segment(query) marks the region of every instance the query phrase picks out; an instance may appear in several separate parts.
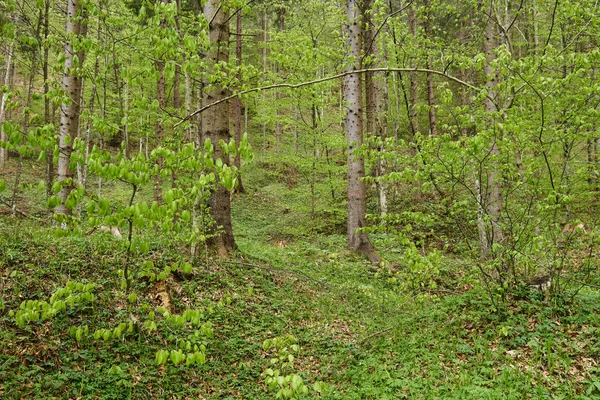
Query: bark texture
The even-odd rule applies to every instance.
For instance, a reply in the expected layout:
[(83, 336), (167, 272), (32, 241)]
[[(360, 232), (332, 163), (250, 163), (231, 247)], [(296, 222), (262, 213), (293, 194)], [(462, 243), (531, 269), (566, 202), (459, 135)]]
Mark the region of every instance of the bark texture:
[[(500, 221), (503, 205), (499, 168), (497, 158), (500, 153), (497, 141), (501, 138), (501, 131), (494, 133), (488, 153), (492, 159), (492, 166), (485, 171), (486, 176), (482, 178), (477, 186), (479, 202), (479, 217), (478, 224), (482, 257), (487, 258), (491, 257), (494, 243), (502, 243), (504, 239), (503, 231), (500, 225)], [(497, 35), (495, 23), (489, 18), (485, 28), (483, 48), (486, 59), (486, 63), (484, 67), (485, 83), (488, 93), (484, 104), (484, 108), (490, 119), (490, 126), (495, 126), (494, 120), (498, 111), (497, 105), (494, 101), (496, 94), (497, 78), (491, 66), (495, 58), (494, 50), (497, 45), (496, 40)], [(488, 15), (494, 15), (491, 3), (486, 11)]]
[[(427, 72), (427, 98), (428, 106), (429, 126), (430, 124), (429, 131), (430, 135), (437, 136), (437, 122), (435, 104), (435, 97), (434, 90), (433, 75)], [(425, 17), (423, 23), (423, 27), (425, 35), (425, 39), (427, 40), (427, 52), (430, 53), (429, 47), (431, 47), (430, 42), (432, 40), (431, 27), (430, 0), (424, 0), (424, 6), (426, 9)], [(426, 62), (426, 68), (431, 69), (433, 64), (431, 55), (427, 53)]]
[[(6, 117), (5, 113), (8, 97), (8, 93), (3, 93), (0, 100), (0, 141), (7, 141), (8, 139), (4, 131), (3, 127)], [(8, 87), (10, 82), (10, 78), (12, 71), (14, 45), (11, 43), (8, 49), (8, 53), (6, 59), (6, 70), (3, 85)], [(0, 168), (5, 168), (6, 162), (8, 159), (8, 152), (6, 148), (0, 146)]]
[[(231, 221), (231, 211), (230, 194), (225, 187), (219, 184), (211, 196), (211, 213), (216, 226), (215, 235), (211, 241), (220, 256), (225, 256), (236, 248)], [(210, 24), (209, 31), (211, 47), (208, 57), (212, 64), (229, 62), (229, 51), (228, 47), (229, 37), (229, 18), (218, 0), (208, 0), (205, 4), (203, 10), (205, 17)], [(227, 100), (204, 113), (202, 122), (203, 136), (210, 139), (214, 146), (214, 159), (220, 158), (224, 164), (228, 164), (228, 160), (219, 145), (219, 140), (230, 141), (229, 121), (229, 105)], [(228, 96), (229, 92), (226, 88), (206, 82), (205, 87), (204, 103), (208, 104)]]
[[(160, 58), (154, 63), (159, 74), (159, 78), (157, 82), (157, 89), (156, 93), (157, 99), (161, 112), (166, 109), (166, 84), (164, 72), (165, 66), (165, 62)], [(163, 181), (160, 172), (154, 176), (154, 186), (153, 188), (154, 200), (160, 204), (162, 203), (162, 189)], [(155, 146), (158, 147), (162, 145), (164, 138), (164, 127), (159, 118), (156, 125), (156, 141)], [(160, 23), (161, 29), (166, 29), (167, 25), (166, 17), (163, 17)], [(159, 171), (162, 170), (163, 160), (164, 159), (160, 158), (157, 161), (159, 167)], [(171, 0), (160, 0), (164, 4), (168, 4)]]
[[(81, 91), (83, 78), (78, 70), (83, 66), (85, 53), (82, 49), (74, 48), (73, 44), (77, 42), (76, 38), (86, 36), (87, 28), (85, 11), (79, 0), (67, 0), (67, 15), (66, 30), (67, 38), (64, 48), (65, 59), (63, 81), (63, 89), (70, 100), (63, 103), (61, 108), (59, 146), (59, 155), (57, 173), (59, 182), (63, 183), (58, 195), (62, 202), (56, 209), (56, 213), (67, 215), (72, 215), (72, 210), (66, 206), (67, 200), (74, 187), (73, 176), (74, 172), (70, 168), (70, 160), (73, 149), (73, 143), (78, 133), (81, 110)], [(74, 63), (77, 57), (78, 63)]]
[[(238, 85), (241, 86), (242, 76), (241, 68), (242, 64), (242, 10), (238, 10), (236, 14), (236, 64), (238, 68), (237, 75)], [(239, 146), (241, 142), (242, 136), (242, 101), (240, 97), (238, 97), (233, 101), (234, 111), (234, 118), (235, 140), (237, 146)], [(238, 171), (238, 184), (235, 190), (239, 193), (244, 193), (245, 191), (242, 181), (241, 175)], [(241, 166), (241, 157), (239, 151), (236, 154), (234, 161), (234, 165), (240, 170)]]
[[(366, 191), (365, 184), (363, 179), (365, 175), (364, 158), (356, 151), (361, 148), (363, 137), (362, 82), (360, 73), (350, 73), (344, 77), (344, 99), (346, 106), (346, 116), (345, 123), (348, 147), (348, 218), (347, 231), (349, 248), (367, 257), (374, 262), (378, 262), (379, 258), (372, 245), (366, 233), (360, 232), (360, 228), (366, 227), (365, 217), (366, 213)], [(362, 5), (356, 0), (347, 0), (347, 25), (349, 60), (346, 71), (353, 71), (361, 68), (361, 36), (362, 31), (360, 10)]]

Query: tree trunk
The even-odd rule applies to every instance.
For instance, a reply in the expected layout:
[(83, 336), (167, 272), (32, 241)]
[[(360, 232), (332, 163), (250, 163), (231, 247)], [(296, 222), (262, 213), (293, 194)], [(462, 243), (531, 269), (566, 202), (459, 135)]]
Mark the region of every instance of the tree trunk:
[[(362, 99), (362, 84), (361, 75), (357, 73), (350, 73), (344, 77), (344, 100), (347, 108), (345, 121), (348, 149), (348, 222), (347, 226), (348, 242), (348, 247), (358, 253), (367, 257), (373, 262), (379, 262), (379, 257), (373, 248), (367, 234), (360, 230), (366, 227), (366, 187), (363, 179), (365, 176), (363, 156), (358, 152), (362, 144), (363, 134)], [(358, 0), (347, 0), (347, 25), (349, 60), (346, 70), (350, 72), (361, 68), (361, 18)]]
[[(374, 72), (366, 72), (364, 76), (365, 81), (366, 129), (367, 136), (376, 136), (380, 138), (382, 143), (385, 139), (383, 136), (381, 118), (382, 115), (381, 110), (382, 101), (380, 93), (387, 91), (387, 87), (380, 85)], [(378, 67), (379, 48), (377, 40), (375, 28), (373, 22), (366, 22), (363, 47), (363, 57), (367, 60), (362, 67), (367, 68), (374, 68)], [(387, 197), (386, 186), (383, 181), (379, 179), (384, 173), (385, 168), (384, 161), (381, 156), (383, 148), (382, 144), (377, 146), (377, 160), (374, 173), (378, 197), (378, 201), (381, 215), (387, 214)], [(372, 4), (372, 0), (366, 0), (364, 6), (365, 11), (370, 12), (371, 20), (375, 19), (376, 10), (377, 4)]]
[[(241, 86), (242, 76), (242, 72), (241, 68), (242, 64), (242, 11), (241, 9), (237, 11), (236, 22), (236, 61), (238, 70), (237, 75), (238, 85)], [(242, 137), (242, 101), (240, 97), (238, 97), (233, 100), (234, 110), (234, 118), (235, 140), (237, 146), (240, 145)], [(238, 150), (234, 159), (234, 165), (238, 170), (238, 184), (235, 190), (239, 193), (245, 193), (240, 170), (241, 168), (241, 157)]]
[[(63, 103), (61, 109), (59, 144), (58, 181), (62, 183), (58, 196), (62, 202), (55, 210), (57, 214), (72, 215), (72, 205), (67, 206), (67, 200), (74, 187), (73, 172), (70, 168), (70, 160), (73, 149), (73, 143), (78, 134), (79, 122), (81, 111), (81, 91), (83, 79), (79, 70), (83, 66), (85, 54), (83, 50), (76, 50), (72, 45), (87, 34), (86, 13), (79, 0), (67, 0), (67, 11), (66, 34), (76, 36), (67, 40), (64, 47), (65, 64), (62, 88), (69, 97), (69, 101)], [(77, 56), (79, 63), (74, 62)]]
[[(6, 117), (6, 107), (9, 93), (7, 92), (2, 94), (0, 101), (0, 141), (6, 142), (8, 139), (4, 131), (3, 127)], [(9, 87), (13, 61), (14, 44), (12, 42), (9, 46), (6, 61), (6, 68), (4, 80), (3, 86)], [(8, 149), (4, 147), (0, 147), (0, 168), (5, 168), (8, 157)]]
[[(497, 157), (501, 154), (497, 143), (500, 138), (497, 133), (493, 138), (488, 153), (492, 160), (491, 168), (487, 170), (485, 186), (482, 185), (484, 176), (477, 187), (480, 211), (478, 224), (482, 257), (486, 259), (491, 257), (494, 243), (503, 243), (504, 234), (500, 224), (500, 220), (503, 207), (499, 169)], [(494, 120), (498, 111), (497, 107), (494, 101), (496, 97), (495, 89), (497, 84), (497, 78), (492, 68), (492, 64), (495, 58), (494, 50), (496, 46), (495, 22), (489, 18), (485, 30), (483, 48), (486, 59), (486, 63), (484, 67), (485, 83), (487, 90), (487, 96), (484, 103), (484, 109), (490, 119), (489, 126), (494, 126)], [(491, 5), (487, 15), (494, 15)], [(486, 214), (488, 221), (484, 220), (482, 213)]]
[[(178, 61), (175, 66), (173, 85), (173, 107), (178, 111), (181, 107), (180, 85), (181, 77), (181, 65)], [(176, 4), (177, 12), (175, 23), (176, 23), (176, 29), (180, 38), (180, 45), (182, 45), (183, 37), (181, 26), (181, 0), (176, 0)]]
[[(263, 17), (263, 51), (262, 55), (263, 79), (267, 78), (266, 74), (267, 72), (267, 59), (268, 27), (268, 15), (265, 9)], [(263, 146), (262, 151), (263, 149), (263, 155), (266, 151), (267, 146), (266, 131), (266, 122), (263, 122), (262, 126)], [(262, 98), (263, 104), (266, 100), (266, 93), (264, 90), (262, 93)]]
[[(95, 58), (93, 79), (92, 80), (92, 86), (88, 104), (89, 116), (87, 120), (85, 138), (85, 152), (82, 166), (78, 164), (78, 177), (79, 183), (85, 187), (87, 183), (88, 165), (90, 146), (91, 133), (93, 122), (93, 117), (95, 106), (95, 99), (97, 91), (97, 78), (99, 74), (100, 58), (98, 53)], [(101, 43), (102, 35), (102, 23), (101, 18), (98, 18), (98, 26), (97, 37), (98, 43)], [(125, 145), (125, 155), (127, 158), (127, 142)], [(100, 11), (102, 11), (102, 1), (100, 4)]]
[[(166, 109), (165, 88), (165, 77), (164, 75), (165, 63), (160, 57), (155, 63), (159, 76), (157, 83), (157, 100), (159, 105), (159, 109), (161, 112)], [(162, 179), (160, 172), (154, 176), (154, 185), (153, 190), (154, 200), (160, 204), (162, 203)], [(164, 137), (164, 128), (162, 122), (159, 120), (156, 125), (156, 142), (155, 146), (158, 147), (162, 145)], [(166, 29), (166, 20), (164, 16), (160, 23), (161, 29)], [(163, 161), (161, 157), (157, 161), (159, 167), (159, 171), (162, 170)], [(171, 0), (161, 0), (162, 4), (166, 4)]]
[[(437, 124), (435, 104), (435, 99), (433, 85), (433, 75), (429, 73), (426, 74), (427, 84), (427, 100), (428, 104), (429, 126), (430, 124), (429, 134), (433, 136), (437, 136)], [(430, 1), (428, 0), (424, 0), (424, 6), (426, 10), (425, 18), (423, 22), (423, 26), (425, 33), (425, 38), (427, 41), (427, 53), (429, 52), (429, 41), (431, 40)], [(428, 53), (426, 57), (426, 69), (432, 69), (432, 57)]]
[[(49, 24), (50, 0), (46, 0), (44, 7), (44, 35), (43, 62), (42, 66), (44, 83), (44, 124), (49, 125), (52, 121), (51, 117), (49, 91), (49, 46), (47, 42), (49, 35)], [(50, 199), (52, 186), (54, 179), (54, 153), (51, 148), (46, 150), (46, 197)]]
[[(414, 156), (416, 153), (416, 144), (414, 140), (415, 135), (419, 132), (419, 119), (417, 106), (418, 102), (418, 86), (417, 74), (412, 71), (409, 75), (409, 83), (410, 111), (409, 116), (411, 128), (411, 151)], [(409, 31), (413, 38), (416, 38), (416, 12), (413, 5), (410, 5), (408, 9), (408, 19)]]
[[(275, 135), (277, 143), (276, 150), (280, 151), (282, 143), (283, 125), (280, 117), (283, 112), (279, 109), (282, 107), (276, 107), (276, 118)], [(284, 31), (285, 27), (285, 11), (286, 11), (284, 7), (280, 7), (278, 11), (278, 28), (280, 33)], [(279, 91), (275, 91), (275, 99), (277, 104), (281, 104), (283, 96)], [(277, 62), (276, 68), (276, 73), (280, 73), (280, 67)]]
[[(215, 247), (220, 256), (224, 257), (236, 248), (231, 221), (231, 211), (230, 194), (224, 186), (218, 184), (211, 197), (211, 213), (216, 225), (216, 230), (210, 244)], [(205, 17), (210, 22), (209, 31), (211, 48), (207, 58), (213, 64), (229, 62), (229, 51), (228, 47), (229, 35), (228, 15), (223, 9), (219, 0), (208, 0), (205, 4), (203, 9)], [(227, 143), (230, 139), (229, 122), (229, 104), (225, 101), (203, 113), (203, 130), (204, 136), (210, 139), (214, 146), (214, 156), (215, 160), (220, 158), (224, 164), (228, 163), (226, 156), (218, 143), (222, 140)], [(207, 87), (204, 100), (205, 105), (228, 97), (229, 91), (223, 87), (218, 87), (218, 83)]]
[[(31, 57), (31, 67), (29, 75), (25, 108), (23, 126), (23, 132), (27, 135), (29, 130), (30, 122), (30, 112), (35, 78), (37, 74), (38, 58), (41, 48), (37, 46), (33, 51)], [(17, 203), (23, 167), (23, 155), (19, 154), (18, 159), (18, 165), (15, 173), (11, 203), (12, 215), (16, 217), (17, 211)], [(35, 36), (41, 45), (41, 31), (43, 23), (43, 9), (38, 9), (38, 17), (36, 23), (36, 32)]]
[[(376, 81), (374, 72), (369, 71), (364, 74), (365, 93), (366, 119), (366, 130), (367, 136), (377, 134), (378, 126), (377, 122), (380, 104), (380, 98), (379, 94), (380, 90)], [(375, 38), (375, 31), (372, 23), (365, 22), (366, 27), (364, 32), (363, 55), (365, 60), (363, 68), (374, 68), (378, 66), (375, 59), (377, 55), (377, 46)], [(372, 0), (364, 0), (365, 11), (371, 11), (372, 4)]]

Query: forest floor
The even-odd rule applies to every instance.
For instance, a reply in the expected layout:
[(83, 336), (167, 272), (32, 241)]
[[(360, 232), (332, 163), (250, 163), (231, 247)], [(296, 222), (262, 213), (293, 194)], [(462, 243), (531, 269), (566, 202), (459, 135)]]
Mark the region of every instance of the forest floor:
[[(402, 267), (403, 247), (384, 235), (372, 235), (373, 241), (387, 263), (377, 268), (345, 250), (345, 239), (330, 212), (326, 221), (312, 219), (305, 185), (289, 186), (258, 169), (248, 174), (246, 194), (236, 195), (232, 214), (239, 251), (227, 263), (203, 258), (192, 264), (192, 272), (174, 268), (185, 263), (187, 249), (167, 235), (144, 232), (151, 251), (128, 260), (118, 240), (106, 231), (61, 233), (50, 225), (31, 218), (0, 216), (0, 399), (32, 398), (113, 399), (269, 399), (279, 394), (302, 398), (363, 399), (600, 399), (600, 281), (584, 287), (569, 301), (547, 301), (539, 291), (525, 286), (510, 292), (501, 307), (491, 302), (473, 261), (459, 254), (441, 252), (431, 273), (436, 284), (405, 280), (411, 276), (393, 273)], [(124, 291), (120, 272), (126, 263), (136, 277), (129, 295)], [(266, 382), (278, 369), (282, 378), (274, 390)], [(33, 216), (34, 208), (25, 197), (21, 208)], [(37, 182), (36, 171), (26, 178), (32, 189)], [(201, 352), (206, 359), (193, 358)]]

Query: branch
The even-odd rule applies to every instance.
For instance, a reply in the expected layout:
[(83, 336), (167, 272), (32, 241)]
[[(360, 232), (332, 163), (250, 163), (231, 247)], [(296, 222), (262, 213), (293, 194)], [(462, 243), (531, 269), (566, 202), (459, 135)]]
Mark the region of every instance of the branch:
[(361, 60), (362, 61), (367, 55), (371, 53), (372, 48), (375, 41), (383, 27), (387, 24), (388, 20), (412, 6), (414, 0), (411, 0), (407, 5), (400, 9), (390, 13), (384, 20), (376, 30)]
[(441, 71), (422, 68), (399, 68), (383, 67), (381, 68), (371, 68), (348, 71), (322, 78), (295, 84), (287, 83), (281, 83), (269, 85), (261, 87), (257, 87), (241, 91), (206, 105), (193, 112), (174, 125), (175, 128), (188, 120), (208, 109), (222, 103), (246, 94), (280, 88), (287, 88), (294, 89), (342, 78), (348, 75), (357, 74), (362, 74), (368, 72), (416, 72), (427, 73), (442, 76), (461, 85), (480, 92), (482, 89), (453, 76)]

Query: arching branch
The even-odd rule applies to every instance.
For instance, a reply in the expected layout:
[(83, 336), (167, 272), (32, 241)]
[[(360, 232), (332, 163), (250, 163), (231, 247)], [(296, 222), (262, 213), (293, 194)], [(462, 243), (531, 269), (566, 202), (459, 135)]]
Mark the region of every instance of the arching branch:
[(404, 68), (382, 67), (380, 68), (370, 68), (357, 70), (347, 71), (326, 77), (294, 84), (290, 83), (280, 83), (243, 90), (206, 105), (193, 112), (174, 125), (176, 127), (188, 120), (208, 109), (242, 95), (251, 93), (280, 88), (286, 88), (295, 89), (338, 79), (351, 74), (360, 74), (368, 72), (413, 72), (428, 73), (444, 77), (449, 80), (476, 91), (481, 91), (482, 89), (451, 75), (441, 71), (422, 68)]

